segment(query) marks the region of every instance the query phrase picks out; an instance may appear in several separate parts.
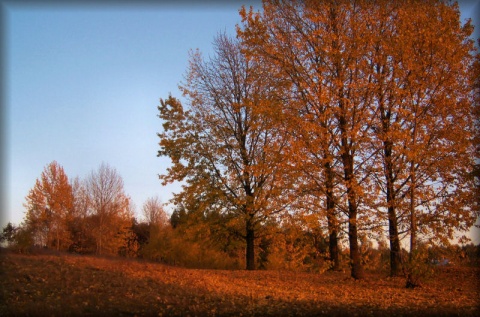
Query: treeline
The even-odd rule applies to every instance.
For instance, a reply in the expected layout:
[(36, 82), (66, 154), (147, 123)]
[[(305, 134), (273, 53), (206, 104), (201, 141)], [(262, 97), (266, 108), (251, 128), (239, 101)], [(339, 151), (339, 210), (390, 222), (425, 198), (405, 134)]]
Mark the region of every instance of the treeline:
[[(165, 211), (164, 206), (156, 196), (145, 201), (141, 209), (142, 217), (138, 220), (130, 198), (124, 190), (123, 180), (116, 170), (107, 164), (102, 164), (83, 179), (76, 177), (71, 181), (60, 164), (54, 161), (47, 165), (26, 197), (25, 206), (26, 210), (24, 221), (18, 226), (10, 223), (6, 225), (0, 235), (0, 241), (18, 252), (27, 253), (45, 249), (82, 254), (89, 254), (141, 258), (168, 264), (188, 267), (205, 268), (240, 269), (245, 267), (244, 242), (232, 228), (227, 225), (228, 221), (223, 214), (217, 212), (203, 213), (199, 207), (194, 209), (181, 207), (176, 208), (170, 217)], [(281, 225), (271, 222), (265, 227), (264, 236), (258, 238), (256, 242), (260, 251), (256, 260), (260, 269), (283, 269), (316, 271), (329, 269), (330, 264), (327, 254), (325, 238), (321, 231), (306, 231), (300, 223), (293, 223), (293, 217), (291, 222)]]
[[(173, 164), (161, 178), (164, 183), (183, 181), (183, 189), (172, 201), (189, 212), (215, 218), (245, 245), (245, 268), (257, 269), (262, 238), (270, 234), (271, 225), (284, 234), (291, 222), (298, 223), (301, 232), (320, 233), (328, 243), (328, 256), (333, 269), (340, 269), (342, 243), (347, 242), (352, 277), (359, 279), (364, 276), (363, 240), (388, 238), (390, 274), (400, 275), (422, 258), (421, 244), (427, 241), (433, 245), (448, 245), (455, 235), (471, 228), (479, 216), (479, 121), (479, 56), (471, 37), (474, 28), (469, 21), (462, 25), (457, 4), (443, 1), (291, 1), (285, 2), (264, 0), (262, 12), (241, 8), (242, 24), (238, 25), (236, 40), (220, 33), (213, 41), (214, 54), (206, 59), (197, 51), (192, 52), (184, 81), (179, 85), (185, 101), (171, 96), (160, 101), (159, 116), (163, 122), (158, 155), (169, 157)], [(409, 256), (403, 256), (401, 240), (408, 242)], [(290, 246), (306, 250), (300, 241)]]
[(26, 211), (23, 223), (17, 227), (10, 224), (5, 228), (3, 233), (4, 239), (12, 243), (21, 251), (26, 251), (32, 247), (48, 248), (60, 251), (65, 251), (103, 255), (115, 255), (121, 252), (127, 254), (135, 251), (135, 246), (128, 243), (132, 238), (132, 229), (134, 222), (134, 209), (130, 198), (124, 191), (123, 180), (116, 170), (107, 164), (100, 165), (98, 169), (92, 172), (84, 179), (76, 178), (70, 180), (61, 165), (54, 161), (46, 166), (27, 196), (24, 204)]
[[(141, 208), (142, 216), (139, 220), (134, 214), (134, 208), (128, 196), (123, 190), (123, 180), (116, 170), (105, 163), (83, 180), (77, 177), (70, 181), (61, 165), (54, 161), (47, 165), (26, 198), (26, 215), (23, 223), (18, 226), (8, 223), (0, 234), (0, 242), (20, 253), (35, 253), (45, 249), (82, 254), (104, 255), (146, 259), (172, 265), (195, 268), (240, 269), (245, 267), (245, 241), (231, 226), (226, 215), (218, 212), (203, 213), (196, 209), (176, 208), (170, 217), (165, 211), (163, 205), (157, 197), (148, 198)], [(283, 221), (266, 223), (256, 241), (257, 252), (255, 258), (258, 269), (274, 269), (316, 272), (322, 272), (334, 268), (329, 251), (329, 237), (321, 227), (308, 225), (305, 217), (291, 215)], [(423, 263), (417, 263), (415, 268), (429, 269), (429, 264), (443, 265), (442, 259), (448, 259), (448, 264), (459, 263), (476, 266), (480, 258), (480, 245), (473, 244), (440, 246), (421, 243), (419, 247)], [(377, 245), (363, 233), (360, 237), (360, 252), (363, 264), (368, 270), (388, 271), (390, 251), (385, 240), (379, 239)], [(338, 252), (340, 270), (349, 270), (348, 249), (340, 246)], [(409, 253), (403, 248), (402, 253), (406, 259)]]
[[(131, 199), (124, 191), (122, 178), (115, 169), (106, 164), (101, 165), (84, 179), (77, 177), (70, 181), (61, 165), (54, 161), (47, 165), (27, 195), (25, 205), (26, 211), (23, 223), (17, 226), (10, 223), (4, 227), (0, 237), (0, 241), (18, 252), (27, 253), (45, 249), (82, 254), (104, 255), (146, 259), (168, 264), (188, 267), (205, 268), (240, 269), (245, 267), (244, 241), (226, 225), (228, 221), (223, 214), (215, 212), (202, 213), (196, 209), (176, 208), (170, 217), (165, 211), (163, 205), (157, 197), (149, 198), (142, 206), (142, 219), (136, 219)], [(326, 239), (320, 230), (309, 231), (300, 223), (296, 223), (292, 217), (291, 221), (281, 224), (270, 222), (264, 229), (265, 236), (259, 237), (257, 243), (260, 251), (256, 260), (260, 269), (280, 269), (322, 271), (330, 268), (331, 264), (327, 255)], [(364, 246), (366, 252), (372, 252), (371, 243)]]

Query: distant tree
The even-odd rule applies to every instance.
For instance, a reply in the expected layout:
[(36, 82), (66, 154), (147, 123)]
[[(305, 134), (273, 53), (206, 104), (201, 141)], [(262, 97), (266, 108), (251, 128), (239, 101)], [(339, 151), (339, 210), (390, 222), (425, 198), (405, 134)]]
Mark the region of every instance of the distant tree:
[(132, 231), (138, 244), (138, 250), (137, 254), (138, 256), (142, 256), (142, 252), (145, 246), (149, 243), (150, 237), (150, 227), (148, 223), (144, 222), (139, 222), (135, 219), (132, 225)]
[(69, 228), (72, 238), (72, 243), (69, 251), (80, 253), (94, 253), (96, 248), (95, 241), (92, 235), (92, 227), (90, 224), (91, 216), (89, 213), (89, 208), (90, 204), (86, 181), (76, 176), (72, 182), (72, 188), (74, 199), (74, 206), (71, 218), (69, 224)]
[(37, 179), (35, 185), (30, 191), (26, 199), (25, 207), (27, 208), (25, 225), (27, 230), (31, 232), (36, 245), (44, 246), (61, 250), (67, 250), (71, 242), (71, 239), (67, 224), (73, 208), (73, 197), (72, 188), (65, 173), (63, 168), (55, 161), (46, 166), (39, 179)]
[(147, 223), (151, 226), (163, 227), (169, 224), (169, 218), (167, 214), (164, 209), (163, 205), (158, 197), (150, 197), (144, 204), (142, 210)]
[(89, 204), (88, 212), (91, 231), (96, 245), (96, 254), (109, 254), (116, 255), (119, 251), (120, 247), (124, 246), (130, 233), (132, 225), (133, 213), (130, 198), (124, 193), (123, 180), (114, 168), (111, 168), (108, 164), (102, 163), (98, 169), (92, 172), (86, 180), (86, 187)]
[[(149, 197), (145, 202), (142, 209), (144, 217), (146, 221), (144, 224), (147, 230), (142, 232), (147, 235), (146, 240), (150, 245), (155, 244), (155, 240), (163, 239), (169, 236), (164, 234), (163, 235), (163, 231), (170, 230), (171, 228), (170, 220), (165, 210), (163, 205), (158, 197)], [(142, 228), (137, 226), (137, 231)]]
[(182, 207), (184, 206), (177, 206), (172, 213), (171, 217), (170, 218), (170, 222), (171, 226), (175, 229), (180, 226), (184, 224), (185, 224), (187, 216), (185, 208)]
[(131, 227), (125, 232), (123, 244), (119, 247), (118, 254), (121, 256), (133, 258), (141, 256), (142, 243), (146, 243), (141, 239), (143, 238), (141, 228), (137, 222), (136, 218), (134, 216), (131, 220)]
[(10, 245), (15, 242), (15, 235), (18, 229), (17, 227), (10, 222), (2, 229), (2, 233), (0, 235), (0, 243), (5, 243), (8, 245)]

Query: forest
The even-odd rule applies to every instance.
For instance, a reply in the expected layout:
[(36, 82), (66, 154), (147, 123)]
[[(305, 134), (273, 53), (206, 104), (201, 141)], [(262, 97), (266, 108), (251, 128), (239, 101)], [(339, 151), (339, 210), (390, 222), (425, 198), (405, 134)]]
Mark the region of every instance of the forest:
[(159, 177), (162, 185), (180, 181), (182, 188), (169, 203), (174, 207), (170, 215), (157, 196), (149, 199), (141, 206), (142, 218), (137, 217), (131, 199), (124, 190), (123, 179), (114, 168), (104, 163), (84, 178), (69, 178), (61, 165), (55, 161), (47, 165), (26, 197), (24, 222), (19, 225), (7, 224), (0, 237), (12, 249), (22, 253), (34, 252), (40, 248), (77, 254), (137, 258), (183, 268), (234, 269), (305, 272), (347, 272), (352, 279), (361, 281), (372, 271), (382, 271), (393, 278), (403, 277), (407, 288), (418, 287), (435, 267), (449, 262), (478, 265), (479, 247), (471, 244), (465, 234), (480, 217), (480, 148), (479, 144), (480, 56), (472, 38), (473, 24), (461, 24), (458, 4), (436, 0), (420, 1), (288, 1), (264, 0), (262, 11), (241, 7), (236, 39), (220, 32), (213, 40), (214, 56), (204, 57), (200, 51), (192, 50), (183, 82), (178, 84), (182, 96), (161, 98), (159, 108), (158, 156), (168, 157), (172, 164)]

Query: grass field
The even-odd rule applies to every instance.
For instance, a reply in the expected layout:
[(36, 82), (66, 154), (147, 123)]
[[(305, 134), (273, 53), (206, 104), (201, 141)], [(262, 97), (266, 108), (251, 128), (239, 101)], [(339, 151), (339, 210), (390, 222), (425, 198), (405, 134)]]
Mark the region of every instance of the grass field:
[(205, 316), (417, 316), (480, 316), (480, 268), (450, 266), (439, 268), (432, 278), (425, 281), (421, 288), (406, 289), (404, 278), (391, 278), (379, 273), (369, 273), (365, 280), (357, 281), (350, 278), (348, 272), (328, 272), (321, 274), (272, 271), (233, 271), (185, 269), (154, 263), (118, 258), (103, 258), (65, 254), (20, 255), (2, 250), (0, 257), (0, 316)]

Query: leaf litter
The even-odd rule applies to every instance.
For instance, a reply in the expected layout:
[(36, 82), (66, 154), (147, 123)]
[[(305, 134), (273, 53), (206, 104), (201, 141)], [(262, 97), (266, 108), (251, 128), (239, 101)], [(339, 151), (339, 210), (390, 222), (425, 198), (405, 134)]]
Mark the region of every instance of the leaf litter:
[(348, 272), (326, 272), (322, 274), (284, 271), (261, 271), (188, 269), (131, 259), (82, 256), (67, 254), (45, 255), (22, 255), (3, 251), (0, 255), (1, 265), (0, 316), (18, 315), (81, 316), (299, 316), (418, 316), (478, 316), (480, 312), (480, 267), (457, 267), (439, 268), (434, 277), (424, 282), (419, 289), (405, 289), (405, 279), (398, 277), (392, 278), (380, 273), (368, 273), (366, 279), (357, 281), (349, 277)]

